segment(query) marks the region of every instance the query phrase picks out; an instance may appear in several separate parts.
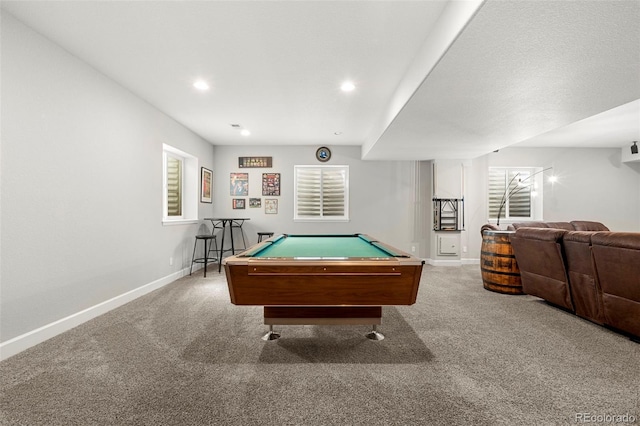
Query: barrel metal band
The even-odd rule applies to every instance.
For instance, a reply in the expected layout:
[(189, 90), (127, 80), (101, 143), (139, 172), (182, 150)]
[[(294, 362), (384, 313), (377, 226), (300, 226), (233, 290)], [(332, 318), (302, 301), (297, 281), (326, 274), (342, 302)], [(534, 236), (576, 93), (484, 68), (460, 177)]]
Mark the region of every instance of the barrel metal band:
[(520, 272), (504, 272), (486, 269), (481, 267), (481, 269), (483, 272), (492, 273), (500, 275), (517, 276), (519, 277), (521, 275)]
[(493, 257), (502, 257), (515, 258), (513, 254), (503, 254), (493, 253), (489, 252), (481, 251), (481, 255), (485, 255)]

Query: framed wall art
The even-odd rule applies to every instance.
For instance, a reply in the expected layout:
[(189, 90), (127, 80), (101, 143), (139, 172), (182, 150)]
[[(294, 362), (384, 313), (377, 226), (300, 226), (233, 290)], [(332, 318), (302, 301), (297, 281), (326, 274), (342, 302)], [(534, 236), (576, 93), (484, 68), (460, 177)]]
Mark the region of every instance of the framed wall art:
[(261, 198), (249, 198), (249, 208), (260, 208), (262, 204), (261, 202)]
[(248, 178), (248, 173), (230, 173), (230, 195), (235, 196), (248, 196), (249, 187)]
[(238, 163), (239, 168), (268, 168), (272, 167), (272, 157), (238, 157)]
[(203, 167), (201, 169), (201, 191), (200, 202), (205, 203), (212, 203), (212, 190), (213, 178), (212, 171)]
[(280, 173), (262, 173), (262, 196), (280, 196)]
[(232, 201), (232, 205), (233, 209), (245, 209), (245, 199), (233, 199)]
[(265, 213), (268, 214), (277, 214), (278, 212), (278, 200), (276, 199), (265, 199)]

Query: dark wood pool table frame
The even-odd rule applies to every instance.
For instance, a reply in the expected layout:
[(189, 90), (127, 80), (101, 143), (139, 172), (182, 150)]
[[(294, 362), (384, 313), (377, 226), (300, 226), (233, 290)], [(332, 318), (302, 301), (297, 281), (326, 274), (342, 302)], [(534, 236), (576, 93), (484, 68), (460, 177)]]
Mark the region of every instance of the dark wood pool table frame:
[[(270, 326), (270, 332), (263, 338), (270, 341), (280, 336), (273, 331), (273, 325), (340, 324), (363, 325), (373, 325), (373, 331), (366, 336), (377, 341), (384, 338), (375, 327), (381, 323), (383, 305), (410, 305), (415, 304), (424, 261), (366, 236), (370, 240), (394, 253), (395, 257), (327, 259), (251, 257), (244, 253), (226, 258), (224, 264), (231, 301), (234, 305), (264, 306), (264, 323)], [(254, 246), (245, 253), (255, 253), (264, 245), (270, 244), (280, 236), (275, 236)]]

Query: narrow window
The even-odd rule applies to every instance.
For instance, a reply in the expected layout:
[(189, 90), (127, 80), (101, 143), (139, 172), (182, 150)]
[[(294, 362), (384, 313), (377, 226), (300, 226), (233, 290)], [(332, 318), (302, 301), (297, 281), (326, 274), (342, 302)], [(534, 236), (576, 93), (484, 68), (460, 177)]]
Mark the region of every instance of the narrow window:
[(182, 186), (183, 178), (182, 174), (183, 166), (183, 159), (168, 153), (167, 157), (165, 174), (166, 172), (167, 210), (167, 216), (172, 217), (182, 217), (182, 194), (183, 190)]
[(163, 223), (167, 224), (171, 224), (196, 221), (198, 218), (198, 159), (195, 157), (174, 147), (164, 144), (163, 147)]

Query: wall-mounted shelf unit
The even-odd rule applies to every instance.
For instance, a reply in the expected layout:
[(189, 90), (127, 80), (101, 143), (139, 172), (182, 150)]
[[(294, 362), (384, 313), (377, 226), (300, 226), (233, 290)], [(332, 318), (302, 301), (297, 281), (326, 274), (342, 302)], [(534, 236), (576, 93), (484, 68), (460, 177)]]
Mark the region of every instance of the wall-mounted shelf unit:
[(464, 199), (449, 199), (433, 198), (434, 218), (434, 231), (460, 231), (464, 230)]

